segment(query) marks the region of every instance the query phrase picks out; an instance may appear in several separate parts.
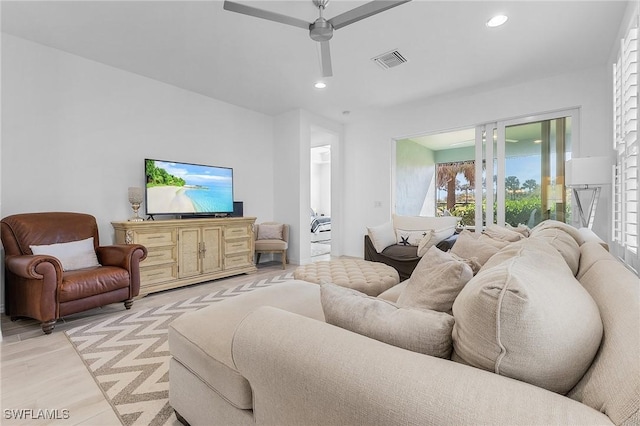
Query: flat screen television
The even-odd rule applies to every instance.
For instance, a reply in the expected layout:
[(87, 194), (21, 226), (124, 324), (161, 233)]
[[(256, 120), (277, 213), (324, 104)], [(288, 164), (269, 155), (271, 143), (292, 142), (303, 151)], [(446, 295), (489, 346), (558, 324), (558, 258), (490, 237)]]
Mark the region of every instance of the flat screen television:
[(151, 159), (145, 159), (145, 174), (146, 178), (145, 195), (146, 213), (151, 216), (157, 215), (202, 216), (212, 216), (233, 213), (233, 168)]

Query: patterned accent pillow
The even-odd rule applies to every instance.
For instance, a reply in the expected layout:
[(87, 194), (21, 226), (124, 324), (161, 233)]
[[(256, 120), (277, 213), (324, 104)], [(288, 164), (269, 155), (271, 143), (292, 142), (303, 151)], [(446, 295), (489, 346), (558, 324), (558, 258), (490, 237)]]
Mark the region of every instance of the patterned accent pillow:
[(397, 239), (396, 243), (399, 245), (408, 246), (418, 246), (423, 238), (430, 233), (430, 230), (410, 230), (396, 229), (396, 235)]

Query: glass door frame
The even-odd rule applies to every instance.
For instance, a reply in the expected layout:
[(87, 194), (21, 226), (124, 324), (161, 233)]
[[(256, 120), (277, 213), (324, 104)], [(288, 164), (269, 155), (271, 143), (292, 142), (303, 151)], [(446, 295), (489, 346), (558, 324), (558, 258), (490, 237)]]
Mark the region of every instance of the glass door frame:
[[(483, 188), (482, 178), (476, 180), (476, 201), (475, 214), (475, 229), (484, 230), (484, 224), (492, 224), (496, 216), (496, 225), (505, 226), (506, 203), (505, 197), (506, 149), (506, 131), (507, 127), (569, 117), (571, 118), (571, 156), (579, 156), (580, 138), (580, 108), (570, 108), (568, 109), (487, 123), (476, 126), (476, 176), (482, 177), (483, 163), (487, 172), (485, 183), (486, 188)], [(493, 170), (496, 170), (496, 198), (494, 199)], [(485, 211), (483, 215), (483, 201), (487, 201)], [(493, 133), (491, 139), (484, 136)], [(495, 137), (495, 142), (487, 144), (489, 140), (493, 141)], [(494, 200), (497, 207), (494, 211)]]

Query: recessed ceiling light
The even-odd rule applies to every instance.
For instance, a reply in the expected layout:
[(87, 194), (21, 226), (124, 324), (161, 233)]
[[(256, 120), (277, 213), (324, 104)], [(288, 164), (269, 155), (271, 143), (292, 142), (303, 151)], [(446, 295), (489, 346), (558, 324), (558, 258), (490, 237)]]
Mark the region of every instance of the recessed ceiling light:
[(322, 82), (323, 81), (319, 81), (314, 84), (314, 87), (318, 89), (322, 89), (326, 88), (326, 83)]
[(486, 25), (491, 28), (500, 26), (504, 24), (508, 19), (508, 17), (504, 15), (496, 15), (487, 21)]

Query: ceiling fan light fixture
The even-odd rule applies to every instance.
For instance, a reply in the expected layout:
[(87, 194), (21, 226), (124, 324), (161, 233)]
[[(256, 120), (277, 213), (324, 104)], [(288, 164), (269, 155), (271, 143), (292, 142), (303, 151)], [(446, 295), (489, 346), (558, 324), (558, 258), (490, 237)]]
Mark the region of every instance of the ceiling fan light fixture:
[(327, 84), (322, 81), (317, 81), (314, 85), (315, 88), (318, 89), (322, 89), (326, 88)]
[(498, 27), (504, 24), (508, 19), (509, 18), (505, 15), (496, 15), (488, 20), (486, 23), (486, 26), (492, 28)]

